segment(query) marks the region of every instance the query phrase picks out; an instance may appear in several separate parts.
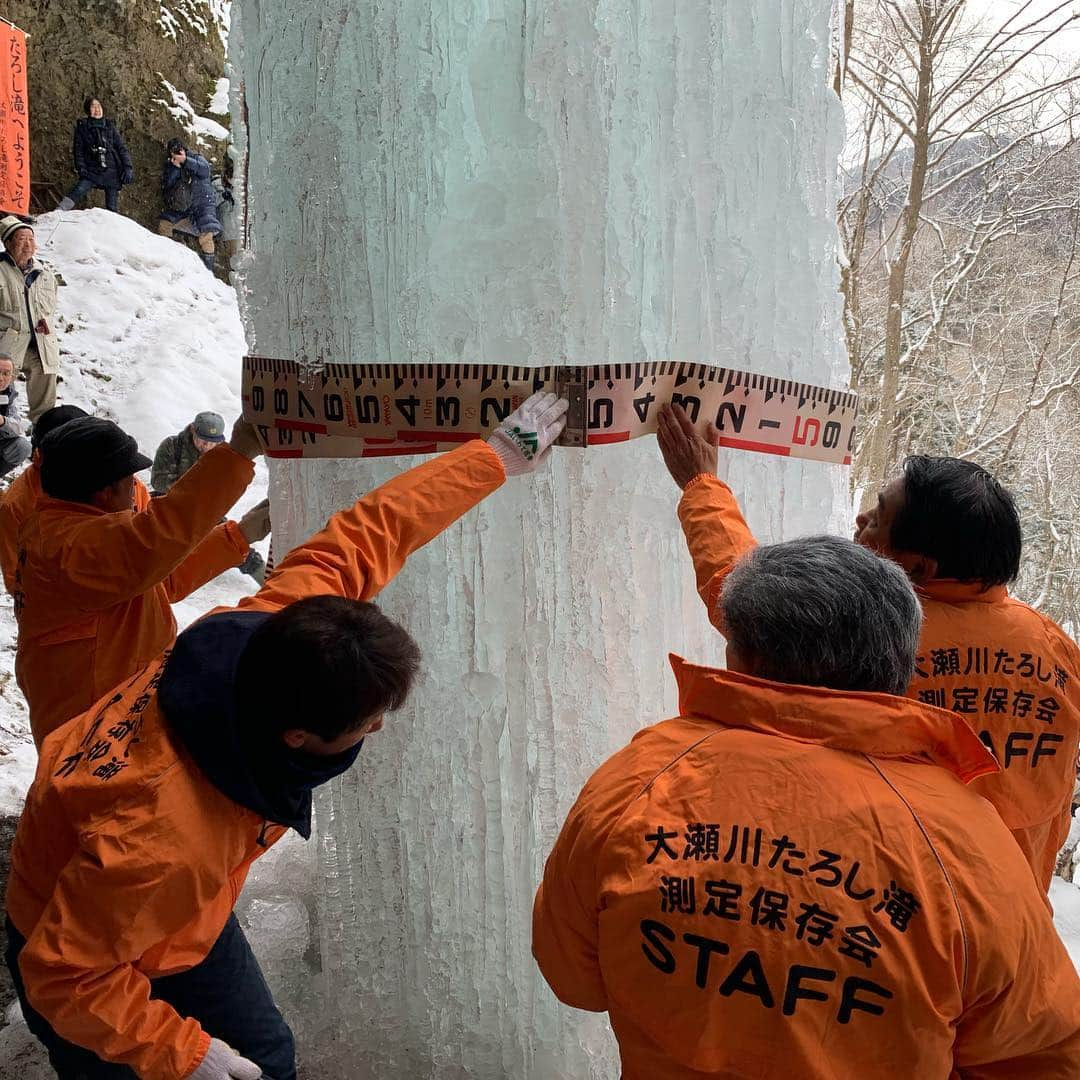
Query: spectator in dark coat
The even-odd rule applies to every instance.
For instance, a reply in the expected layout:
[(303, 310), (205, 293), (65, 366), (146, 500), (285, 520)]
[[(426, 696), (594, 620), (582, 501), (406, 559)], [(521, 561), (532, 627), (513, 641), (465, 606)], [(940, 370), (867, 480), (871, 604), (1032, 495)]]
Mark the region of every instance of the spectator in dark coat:
[(14, 383), (16, 371), (14, 362), (10, 356), (0, 353), (0, 476), (4, 476), (27, 460), (31, 453), (31, 444), (25, 436), (25, 427), (18, 413), (16, 402), (18, 395)]
[(168, 158), (163, 169), (162, 184), (164, 205), (159, 222), (159, 234), (170, 237), (177, 231), (197, 237), (204, 264), (213, 273), (215, 256), (215, 237), (223, 231), (217, 215), (218, 196), (212, 184), (210, 163), (203, 157), (190, 152), (180, 140), (174, 139), (168, 143)]
[(98, 98), (86, 98), (84, 105), (86, 116), (77, 121), (73, 141), (74, 168), (79, 178), (77, 185), (57, 204), (60, 210), (70, 210), (93, 189), (104, 189), (106, 208), (117, 213), (120, 188), (134, 181), (134, 172), (131, 158), (121, 135), (112, 120), (105, 118), (102, 105)]

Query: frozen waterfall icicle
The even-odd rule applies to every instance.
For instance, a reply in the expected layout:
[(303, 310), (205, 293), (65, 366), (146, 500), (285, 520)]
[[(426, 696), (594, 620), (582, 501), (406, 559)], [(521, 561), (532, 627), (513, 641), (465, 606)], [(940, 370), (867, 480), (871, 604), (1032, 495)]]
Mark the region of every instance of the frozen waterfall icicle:
[[(416, 0), (362, 9), (348, 0), (234, 0), (231, 48), (247, 111), (250, 254), (243, 284), (249, 342), (262, 355), (347, 361), (581, 363), (674, 359), (731, 365), (833, 385), (845, 383), (835, 270), (834, 181), (841, 117), (828, 83), (830, 0), (754, 0), (746, 4), (552, 1), (436, 7)], [(636, 718), (674, 707), (667, 650), (713, 662), (720, 649), (702, 614), (654, 443), (646, 440), (589, 456), (558, 450), (547, 475), (503, 492), (418, 555), (381, 601), (421, 642), (428, 668), (411, 706), (366, 747), (359, 766), (318, 801), (319, 863), (307, 881), (290, 874), (281, 891), (301, 894), (315, 912), (320, 951), (308, 981), (281, 1000), (315, 1075), (330, 1077), (614, 1077), (612, 1042), (603, 1019), (559, 1008), (535, 971), (529, 949), (530, 901), (555, 830), (591, 768), (631, 735)], [(758, 536), (773, 538), (825, 527), (827, 512), (845, 509), (835, 473), (824, 467), (740, 455), (729, 471)], [(338, 507), (405, 464), (346, 461), (277, 464), (273, 484), (290, 534), (278, 536), (283, 551)]]

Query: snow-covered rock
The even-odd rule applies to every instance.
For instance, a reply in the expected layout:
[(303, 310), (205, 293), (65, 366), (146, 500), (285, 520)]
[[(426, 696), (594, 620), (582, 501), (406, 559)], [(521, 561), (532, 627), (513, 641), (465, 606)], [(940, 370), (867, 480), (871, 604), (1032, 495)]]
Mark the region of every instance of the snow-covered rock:
[[(229, 136), (229, 129), (212, 118), (199, 114), (186, 94), (171, 83), (159, 73), (163, 87), (168, 95), (167, 99), (154, 99), (164, 107), (175, 120), (183, 126), (199, 150), (209, 145), (209, 139), (227, 143)], [(208, 111), (216, 111), (220, 114), (228, 114), (228, 81), (223, 79), (218, 81), (217, 88)], [(220, 109), (220, 85), (225, 82), (225, 109)]]

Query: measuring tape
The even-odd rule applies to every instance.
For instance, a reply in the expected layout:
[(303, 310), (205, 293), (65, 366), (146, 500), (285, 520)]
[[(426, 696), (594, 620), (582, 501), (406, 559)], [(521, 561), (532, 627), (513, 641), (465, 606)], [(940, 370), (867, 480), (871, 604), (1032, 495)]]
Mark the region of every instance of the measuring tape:
[(848, 465), (851, 460), (858, 400), (856, 393), (721, 367), (663, 361), (618, 365), (523, 367), (492, 365), (407, 365), (332, 364), (314, 370), (290, 361), (248, 356), (244, 360), (243, 400), (245, 417), (256, 425), (269, 457), (369, 457), (429, 453), (472, 439), (486, 437), (532, 393), (551, 390), (570, 401), (567, 425), (556, 445), (581, 447), (621, 443), (656, 431), (659, 408), (669, 402), (682, 405), (699, 432), (712, 420), (721, 433), (721, 446)]

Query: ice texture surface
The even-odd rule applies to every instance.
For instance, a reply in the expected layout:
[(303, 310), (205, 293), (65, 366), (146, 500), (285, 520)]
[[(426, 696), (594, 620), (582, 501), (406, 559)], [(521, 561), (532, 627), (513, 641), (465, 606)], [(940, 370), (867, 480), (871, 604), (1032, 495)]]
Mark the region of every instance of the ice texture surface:
[[(260, 355), (353, 362), (588, 363), (668, 359), (726, 364), (820, 383), (845, 384), (835, 258), (834, 181), (842, 119), (828, 83), (830, 0), (569, 0), (358, 3), (353, 0), (235, 0), (230, 44), (237, 98), (246, 109), (250, 240), (241, 293), (250, 347)], [(270, 861), (252, 886), (268, 902), (246, 913), (260, 933), (281, 1005), (297, 1031), (304, 1068), (317, 1077), (608, 1078), (618, 1074), (606, 1020), (557, 1005), (530, 957), (530, 906), (546, 852), (578, 788), (604, 756), (676, 708), (667, 651), (718, 663), (723, 651), (700, 606), (675, 514), (676, 494), (651, 439), (583, 454), (561, 449), (541, 476), (515, 480), (414, 558), (379, 601), (408, 627), (424, 650), (424, 674), (410, 704), (367, 744), (355, 770), (320, 793), (311, 856)], [(849, 525), (841, 469), (733, 453), (722, 466), (763, 540)], [(279, 552), (320, 526), (331, 512), (411, 463), (297, 462), (274, 465), (275, 547)], [(271, 944), (281, 926), (315, 935), (312, 949)]]

